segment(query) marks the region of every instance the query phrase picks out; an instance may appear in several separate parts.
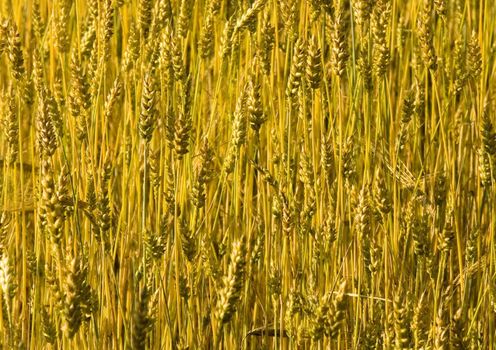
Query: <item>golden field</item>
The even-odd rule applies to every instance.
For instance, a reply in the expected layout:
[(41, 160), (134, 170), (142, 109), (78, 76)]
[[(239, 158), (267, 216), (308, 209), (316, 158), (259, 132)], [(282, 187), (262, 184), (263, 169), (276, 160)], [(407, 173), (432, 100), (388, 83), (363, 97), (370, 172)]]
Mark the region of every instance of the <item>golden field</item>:
[(0, 0), (0, 349), (496, 349), (496, 109), (496, 3), (485, 0)]

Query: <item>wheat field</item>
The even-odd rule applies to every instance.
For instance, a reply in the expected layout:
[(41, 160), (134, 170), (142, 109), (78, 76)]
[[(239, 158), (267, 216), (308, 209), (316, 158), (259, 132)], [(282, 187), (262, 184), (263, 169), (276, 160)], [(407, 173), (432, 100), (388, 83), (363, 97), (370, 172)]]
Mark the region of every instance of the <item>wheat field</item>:
[(467, 349), (496, 349), (496, 104), (496, 3), (489, 0), (0, 0), (0, 349)]

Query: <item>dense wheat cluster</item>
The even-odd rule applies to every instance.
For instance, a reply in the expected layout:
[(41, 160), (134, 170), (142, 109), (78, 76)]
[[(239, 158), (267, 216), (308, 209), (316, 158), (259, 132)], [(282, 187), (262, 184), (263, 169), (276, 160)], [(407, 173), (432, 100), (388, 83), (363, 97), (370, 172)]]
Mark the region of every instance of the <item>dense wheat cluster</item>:
[(496, 4), (488, 0), (0, 0), (0, 349), (487, 349), (496, 349)]

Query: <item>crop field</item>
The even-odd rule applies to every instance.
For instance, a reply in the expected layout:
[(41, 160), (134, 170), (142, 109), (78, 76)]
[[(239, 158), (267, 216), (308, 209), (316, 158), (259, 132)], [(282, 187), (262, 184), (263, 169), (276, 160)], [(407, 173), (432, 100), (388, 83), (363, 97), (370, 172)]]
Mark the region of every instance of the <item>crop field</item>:
[(237, 349), (420, 349), (425, 350), (496, 349), (496, 2), (485, 0), (0, 0), (0, 349), (198, 349), (202, 350)]

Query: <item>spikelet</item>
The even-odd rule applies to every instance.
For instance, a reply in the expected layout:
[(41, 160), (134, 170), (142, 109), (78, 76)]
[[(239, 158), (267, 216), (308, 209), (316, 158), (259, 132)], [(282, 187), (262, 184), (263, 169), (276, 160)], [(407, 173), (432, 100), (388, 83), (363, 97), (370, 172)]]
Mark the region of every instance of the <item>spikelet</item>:
[(41, 189), (42, 193), (41, 198), (41, 203), (40, 214), (42, 217), (42, 221), (46, 226), (53, 242), (59, 247), (61, 242), (63, 226), (65, 218), (64, 215), (64, 208), (60, 202), (57, 192), (57, 188), (55, 183), (52, 164), (49, 161), (45, 160), (42, 165), (42, 170)]
[(8, 91), (8, 95), (6, 97), (6, 101), (4, 104), (3, 112), (4, 118), (3, 117), (4, 130), (8, 147), (6, 159), (8, 164), (13, 164), (17, 159), (19, 151), (19, 128), (17, 114), (17, 105), (15, 99), (14, 91), (11, 86)]
[(361, 44), (358, 56), (357, 67), (358, 72), (359, 72), (363, 82), (365, 90), (369, 91), (373, 91), (372, 74), (372, 67), (370, 61), (369, 54), (369, 50), (368, 46), (369, 46), (368, 40), (364, 40), (362, 44)]
[(272, 266), (270, 266), (269, 279), (267, 282), (268, 288), (271, 295), (277, 297), (281, 296), (282, 282), (282, 275), (281, 271), (279, 267), (273, 266), (276, 264), (272, 264)]
[(476, 80), (481, 76), (482, 70), (482, 58), (481, 49), (478, 40), (476, 31), (473, 31), (470, 40), (468, 43), (467, 52), (467, 61), (468, 75), (471, 79)]
[(81, 67), (80, 61), (75, 50), (72, 55), (71, 64), (71, 90), (69, 96), (69, 106), (71, 113), (74, 117), (80, 116), (84, 116), (85, 111), (90, 107), (91, 103), (91, 97), (89, 91), (89, 86), (87, 81), (86, 76)]
[(300, 234), (310, 233), (312, 229), (311, 225), (311, 221), (316, 209), (316, 199), (314, 175), (312, 163), (309, 157), (305, 153), (303, 149), (299, 158), (299, 167), (298, 171), (300, 180), (304, 185), (304, 205), (300, 213)]
[(422, 346), (427, 342), (430, 324), (429, 310), (429, 306), (425, 298), (425, 294), (422, 294), (417, 302), (415, 307), (413, 311), (412, 324), (412, 334), (416, 345)]
[(4, 331), (11, 334), (14, 329), (13, 322), (13, 301), (15, 294), (15, 270), (12, 266), (8, 256), (6, 252), (2, 252), (2, 254), (0, 257), (0, 282), (1, 294), (2, 298), (0, 301), (2, 309), (2, 313), (4, 325)]
[(140, 135), (147, 144), (150, 142), (156, 125), (156, 111), (155, 107), (156, 103), (156, 96), (155, 79), (152, 72), (147, 72), (144, 77), (143, 81), (143, 85), (141, 97), (141, 106), (139, 122), (139, 131)]
[(420, 259), (425, 257), (428, 253), (428, 228), (427, 217), (424, 213), (422, 216), (417, 216), (417, 213), (415, 211), (417, 204), (415, 203), (416, 199), (413, 199), (409, 204), (407, 215), (407, 220), (408, 220), (411, 233), (414, 244), (414, 252), (416, 257)]
[(218, 301), (217, 302), (217, 316), (221, 324), (229, 323), (237, 309), (237, 305), (241, 298), (241, 294), (245, 278), (245, 259), (246, 251), (244, 237), (241, 240), (233, 243), (232, 248), (230, 262), (227, 273), (223, 279), (224, 286), (220, 292)]
[(95, 42), (97, 38), (97, 23), (96, 19), (92, 19), (87, 25), (81, 39), (80, 47), (81, 55), (85, 57), (89, 57), (94, 46)]
[(387, 188), (385, 183), (384, 178), (381, 177), (376, 183), (374, 194), (375, 203), (378, 209), (383, 215), (387, 215), (391, 211), (392, 207), (392, 203), (389, 192)]
[(433, 331), (434, 333), (434, 342), (433, 340), (434, 349), (439, 350), (449, 349), (449, 325), (445, 318), (446, 310), (445, 311), (446, 306), (443, 301), (439, 307), (435, 320), (435, 323)]
[(114, 109), (119, 98), (122, 92), (122, 83), (119, 77), (117, 77), (114, 81), (114, 83), (109, 93), (108, 93), (104, 108), (104, 117), (106, 121), (110, 120)]
[(179, 291), (180, 297), (184, 299), (185, 303), (188, 303), (188, 301), (191, 295), (191, 289), (188, 280), (188, 278), (182, 275), (179, 278)]
[(412, 344), (411, 323), (411, 315), (412, 311), (411, 308), (410, 299), (408, 295), (402, 295), (400, 291), (395, 296), (393, 305), (394, 313), (395, 344), (395, 349), (410, 349)]
[(433, 40), (434, 35), (432, 25), (432, 5), (430, 0), (423, 0), (419, 16), (417, 22), (418, 38), (420, 46), (423, 61), (426, 68), (433, 70), (437, 69), (437, 58), (434, 47)]
[(465, 251), (467, 264), (472, 264), (477, 260), (478, 256), (478, 246), (477, 248), (478, 241), (480, 234), (480, 230), (478, 229), (472, 229), (469, 233), (467, 240)]
[(47, 110), (49, 117), (51, 120), (55, 129), (56, 134), (59, 139), (63, 138), (64, 126), (64, 122), (62, 118), (59, 106), (54, 96), (49, 92), (48, 93), (46, 99), (47, 106)]
[(194, 2), (191, 0), (180, 0), (179, 3), (180, 4), (179, 9), (178, 20), (176, 29), (178, 37), (185, 38), (190, 28), (190, 22), (192, 17), (192, 13)]
[(342, 153), (342, 175), (348, 180), (353, 180), (357, 174), (356, 161), (356, 146), (353, 142), (353, 137), (350, 137), (345, 144), (341, 146), (343, 148)]
[[(171, 17), (164, 17), (162, 16), (173, 15), (169, 12), (170, 2), (165, 5), (163, 0), (156, 1), (150, 0), (150, 16), (145, 20), (149, 23), (144, 26), (148, 28), (145, 28), (141, 30), (144, 45), (145, 51), (144, 55), (145, 61), (150, 57), (152, 52), (155, 48), (159, 46), (157, 40), (160, 36), (162, 30), (164, 26)], [(138, 16), (138, 23), (142, 22)]]
[(174, 215), (175, 213), (174, 214), (176, 207), (176, 196), (173, 170), (171, 166), (167, 166), (167, 168), (165, 172), (166, 174), (166, 180), (167, 186), (166, 190), (164, 194), (165, 200), (167, 207), (167, 211), (170, 215)]
[(454, 216), (453, 211), (452, 205), (451, 204), (446, 217), (446, 221), (442, 230), (438, 238), (439, 242), (439, 250), (446, 253), (450, 251), (452, 247), (452, 244), (455, 238)]
[(298, 7), (300, 1), (294, 0), (284, 0), (279, 2), (281, 16), (283, 20), (285, 30), (288, 37), (292, 40), (297, 36)]
[(246, 84), (237, 100), (234, 116), (233, 126), (232, 143), (236, 148), (238, 148), (245, 144), (246, 140), (247, 128), (248, 113), (247, 108), (248, 102), (247, 104), (250, 87), (248, 84)]
[(58, 0), (58, 14), (55, 18), (55, 44), (57, 48), (61, 53), (65, 53), (69, 51), (70, 41), (68, 23), (69, 19), (70, 5), (68, 0)]
[(415, 108), (415, 93), (413, 89), (410, 89), (406, 94), (403, 100), (403, 106), (402, 104), (401, 114), (400, 129), (397, 138), (397, 142), (396, 149), (398, 153), (402, 151), (407, 140), (408, 132), (408, 126), (414, 114)]
[(147, 159), (148, 165), (147, 165), (150, 170), (149, 176), (151, 183), (153, 187), (153, 191), (155, 198), (158, 193), (158, 189), (160, 188), (162, 180), (160, 170), (161, 172), (160, 165), (160, 150), (150, 150), (149, 156)]
[(208, 59), (213, 55), (214, 51), (214, 46), (215, 42), (214, 37), (215, 32), (214, 29), (214, 23), (215, 17), (219, 10), (219, 0), (209, 0), (207, 8), (205, 18), (202, 29), (200, 32), (200, 36), (199, 43), (200, 54), (203, 59)]
[(42, 18), (40, 11), (40, 0), (34, 0), (32, 3), (32, 13), (33, 27), (33, 31), (37, 40), (41, 40), (43, 36), (45, 29), (45, 24)]
[(328, 208), (328, 213), (324, 219), (320, 229), (320, 233), (322, 241), (324, 249), (329, 249), (332, 243), (336, 241), (337, 237), (336, 222), (334, 214), (332, 212), (334, 208), (330, 204)]
[(160, 45), (160, 54), (159, 61), (162, 73), (166, 81), (166, 87), (169, 94), (172, 90), (174, 85), (174, 76), (173, 57), (171, 51), (173, 47), (173, 38), (172, 29), (169, 22), (164, 25), (164, 29), (162, 35), (162, 39)]
[(80, 272), (78, 278), (79, 295), (82, 318), (82, 322), (88, 323), (98, 307), (98, 300), (97, 296), (95, 292), (92, 288), (89, 282), (88, 275), (88, 252), (84, 249), (83, 253), (79, 259), (81, 261), (80, 266)]
[(464, 325), (464, 321), (462, 318), (462, 313), (463, 309), (460, 307), (450, 319), (449, 330), (449, 343), (452, 349), (466, 349), (468, 344), (464, 335), (466, 333)]
[(321, 49), (317, 45), (317, 39), (314, 37), (312, 37), (309, 43), (307, 52), (306, 75), (306, 79), (308, 86), (312, 89), (317, 89), (319, 88), (322, 77)]
[(149, 290), (149, 287), (145, 285), (140, 292), (135, 294), (135, 306), (133, 314), (132, 322), (132, 350), (142, 350), (146, 349), (146, 340), (149, 332), (150, 332), (154, 322), (154, 319), (150, 309), (150, 302), (151, 294)]
[(333, 299), (329, 309), (329, 327), (328, 336), (334, 339), (339, 335), (339, 332), (345, 318), (346, 304), (345, 294), (346, 286), (346, 281), (344, 281), (339, 285), (337, 290), (333, 296)]
[(416, 93), (415, 96), (415, 112), (419, 120), (423, 120), (425, 112), (426, 103), (425, 98), (425, 87), (417, 80), (415, 84)]
[(474, 325), (468, 333), (466, 341), (467, 345), (467, 348), (471, 350), (475, 350), (479, 349), (483, 347), (484, 341), (483, 337), (484, 335), (482, 330), (481, 329), (482, 326), (480, 325), (481, 321), (477, 321), (477, 325)]
[[(158, 233), (155, 233), (150, 231), (146, 231), (144, 239), (144, 243), (146, 248), (147, 255), (153, 259), (158, 260), (162, 258), (165, 253), (167, 247), (167, 243), (166, 239), (167, 239), (166, 233), (167, 225), (165, 224)], [(162, 221), (161, 224), (162, 227)]]
[(353, 3), (354, 17), (357, 23), (358, 24), (362, 26), (368, 21), (372, 12), (372, 10), (374, 6), (374, 1), (368, 0), (354, 0)]
[(192, 201), (196, 208), (201, 208), (205, 205), (206, 195), (206, 185), (211, 178), (213, 171), (213, 165), (212, 163), (213, 153), (208, 143), (208, 139), (205, 138), (200, 153), (200, 160), (199, 160), (195, 170), (195, 181), (192, 190)]
[(321, 154), (320, 161), (324, 176), (326, 181), (329, 185), (333, 183), (334, 177), (334, 158), (331, 144), (324, 135), (321, 138)]
[(27, 107), (31, 107), (33, 105), (34, 101), (35, 94), (33, 78), (27, 77), (22, 83), (20, 87), (19, 88), (19, 94), (22, 102), (23, 101)]
[(308, 156), (305, 152), (303, 148), (300, 153), (299, 162), (298, 173), (300, 181), (306, 186), (309, 187), (313, 187), (314, 185), (314, 175), (311, 161)]
[(62, 219), (65, 220), (74, 210), (74, 205), (73, 198), (69, 190), (70, 180), (71, 177), (66, 165), (64, 165), (61, 170), (59, 175), (55, 189), (55, 193), (57, 198), (57, 200), (60, 204), (62, 212)]
[(69, 338), (73, 338), (78, 331), (83, 321), (83, 318), (81, 302), (82, 298), (81, 289), (82, 279), (86, 278), (84, 277), (80, 259), (76, 256), (70, 262), (68, 274), (64, 285), (66, 301), (65, 299), (64, 320), (64, 324), (63, 329), (67, 334)]
[(251, 127), (254, 132), (258, 135), (261, 127), (267, 119), (264, 113), (263, 108), (262, 100), (260, 94), (261, 86), (256, 82), (253, 76), (249, 83), (246, 104), (247, 113), (249, 122)]
[(138, 59), (140, 54), (140, 39), (139, 32), (137, 31), (135, 23), (131, 22), (128, 39), (126, 49), (123, 56), (123, 63), (122, 63), (124, 71), (129, 71)]
[(191, 103), (191, 78), (188, 78), (185, 82), (180, 85), (180, 102), (178, 116), (175, 122), (175, 132), (174, 139), (175, 145), (174, 149), (178, 159), (182, 159), (184, 155), (189, 152), (189, 148), (192, 128)]
[(152, 16), (153, 4), (152, 0), (139, 0), (138, 7), (138, 21), (140, 32), (143, 38), (147, 38), (150, 28), (152, 20)]
[(238, 156), (238, 149), (246, 143), (248, 115), (247, 104), (249, 85), (246, 83), (237, 101), (234, 114), (233, 129), (226, 155), (225, 155), (222, 167), (224, 173), (229, 174), (234, 170), (235, 162)]
[(235, 26), (233, 35), (241, 31), (246, 28), (254, 27), (255, 21), (259, 12), (261, 11), (267, 2), (267, 0), (255, 0), (252, 4), (241, 16), (238, 20)]
[(191, 234), (188, 224), (184, 216), (179, 222), (179, 231), (181, 239), (181, 245), (183, 253), (190, 263), (193, 263), (196, 257), (197, 253), (197, 246), (195, 238)]
[[(60, 315), (62, 321), (63, 320), (65, 308), (65, 295), (62, 289), (64, 282), (64, 276), (61, 276), (61, 281), (56, 275), (60, 272), (67, 273), (67, 269), (69, 266), (65, 267), (62, 261), (62, 254), (57, 252), (56, 247), (52, 246), (51, 252), (53, 253), (54, 257), (54, 262), (52, 268), (46, 269), (46, 276), (47, 282), (49, 286), (50, 293), (53, 299), (53, 311)], [(58, 333), (62, 333), (64, 331), (63, 326), (57, 329)]]
[(10, 305), (10, 301), (9, 300), (13, 297), (13, 293), (15, 286), (13, 285), (14, 281), (13, 276), (14, 271), (13, 271), (6, 252), (3, 252), (0, 258), (0, 286), (4, 300), (5, 304)]
[(377, 77), (384, 75), (389, 64), (390, 60), (390, 55), (387, 40), (387, 30), (390, 12), (390, 6), (388, 0), (381, 0), (376, 5), (373, 12), (372, 29), (374, 41), (373, 42), (373, 69)]
[(491, 160), (490, 156), (483, 148), (479, 148), (478, 153), (478, 164), (480, 181), (482, 185), (487, 188), (491, 187), (493, 181), (492, 168)]
[(8, 56), (10, 63), (11, 72), (12, 78), (18, 81), (22, 80), (24, 76), (25, 72), (24, 64), (24, 60), (21, 43), (20, 35), (16, 25), (12, 20), (10, 23), (8, 35)]
[(94, 179), (93, 173), (90, 170), (87, 174), (86, 183), (86, 187), (85, 198), (86, 202), (88, 205), (89, 210), (92, 211), (96, 210), (97, 206), (97, 198)]
[(9, 222), (7, 214), (5, 212), (1, 212), (0, 217), (0, 255), (1, 257), (4, 253), (6, 246), (8, 238), (9, 228)]
[(373, 275), (380, 271), (382, 260), (382, 249), (378, 242), (376, 238), (373, 238), (370, 243), (369, 253), (370, 259), (370, 263), (367, 267), (369, 272)]
[(284, 321), (285, 321), (285, 326), (289, 336), (292, 338), (297, 338), (298, 336), (299, 316), (302, 312), (303, 308), (306, 303), (303, 297), (300, 292), (292, 288), (289, 293), (286, 304), (286, 309)]
[(361, 191), (358, 198), (358, 202), (356, 215), (355, 219), (356, 225), (356, 231), (358, 235), (358, 238), (361, 243), (362, 249), (362, 253), (365, 267), (369, 270), (371, 265), (370, 246), (371, 237), (372, 229), (372, 210), (370, 202), (370, 195), (368, 190), (365, 186)]
[(348, 20), (345, 13), (344, 14), (343, 9), (339, 9), (335, 14), (334, 20), (332, 21), (331, 32), (331, 59), (330, 66), (333, 73), (337, 76), (341, 78), (344, 76), (346, 69), (347, 62), (349, 57), (348, 46), (348, 40), (347, 36), (348, 32)]
[(236, 19), (234, 15), (229, 18), (224, 25), (223, 32), (221, 38), (221, 66), (225, 69), (229, 60), (229, 55), (234, 52), (237, 46), (237, 37), (234, 32), (236, 21)]
[(47, 307), (43, 307), (42, 309), (41, 316), (41, 321), (42, 331), (43, 337), (47, 343), (54, 345), (56, 343), (57, 337), (57, 330), (55, 325), (51, 316), (48, 312)]
[(9, 21), (5, 19), (2, 17), (0, 17), (0, 55), (2, 55), (4, 51), (8, 49), (8, 45), (9, 27)]
[(489, 103), (486, 103), (483, 111), (481, 119), (480, 132), (482, 144), (483, 148), (485, 152), (492, 156), (496, 154), (496, 134), (493, 127), (490, 117), (489, 108), (490, 108)]
[(98, 19), (99, 5), (99, 4), (101, 0), (88, 0), (88, 7), (87, 5), (88, 10), (87, 17), (88, 21), (98, 20), (96, 19)]
[(298, 38), (295, 44), (293, 56), (290, 73), (287, 84), (286, 91), (286, 95), (289, 100), (295, 107), (297, 103), (298, 91), (302, 83), (303, 78), (305, 70), (305, 58), (306, 44), (302, 38)]
[(438, 16), (445, 20), (446, 16), (448, 10), (448, 6), (446, 2), (446, 0), (434, 0), (434, 8)]
[(260, 35), (260, 41), (258, 49), (258, 57), (260, 61), (263, 73), (266, 75), (270, 75), (271, 65), (271, 61), (272, 51), (274, 46), (275, 40), (275, 29), (270, 20), (270, 16), (269, 12), (266, 12), (263, 18)]
[(320, 0), (307, 0), (307, 3), (309, 7), (310, 17), (310, 22), (313, 23), (317, 21), (318, 20), (321, 13), (322, 5), (322, 1)]
[(466, 59), (466, 51), (464, 45), (462, 41), (458, 39), (455, 41), (454, 58), (453, 57), (454, 65), (454, 75), (453, 89), (456, 94), (460, 94), (462, 90), (466, 83), (468, 75), (466, 64), (465, 65)]
[[(297, 118), (292, 118), (290, 124), (294, 126), (297, 120), (307, 120), (310, 124), (312, 121), (312, 95), (310, 92), (311, 90), (306, 88), (306, 84), (302, 84), (303, 88), (299, 89), (295, 107), (297, 112)], [(304, 79), (301, 80), (305, 81)]]
[(101, 71), (99, 65), (101, 46), (99, 42), (95, 41), (91, 50), (88, 64), (85, 71), (87, 79), (89, 85), (88, 89), (90, 96), (96, 97), (97, 93)]
[(313, 341), (318, 341), (322, 339), (325, 333), (330, 327), (328, 316), (329, 311), (330, 307), (330, 299), (328, 295), (324, 295), (324, 296), (320, 298), (312, 295), (308, 301), (311, 306), (310, 307), (312, 316), (310, 319), (308, 332), (311, 337)]
[(256, 223), (256, 236), (252, 239), (250, 252), (251, 252), (250, 261), (250, 265), (253, 269), (262, 258), (265, 243), (264, 238), (265, 238), (264, 229), (264, 224), (262, 216), (257, 216)]
[(57, 138), (54, 123), (49, 113), (48, 98), (47, 93), (43, 91), (43, 95), (39, 98), (38, 103), (38, 107), (36, 119), (37, 131), (37, 140), (40, 151), (45, 157), (49, 157), (53, 156), (58, 146)]
[(409, 89), (406, 94), (406, 95), (403, 100), (403, 103), (401, 111), (401, 124), (405, 125), (409, 123), (413, 116), (415, 109), (415, 93), (414, 89)]
[(374, 309), (374, 317), (367, 325), (364, 332), (364, 337), (361, 348), (364, 350), (372, 350), (383, 347), (383, 330), (380, 324), (383, 311), (377, 305)]
[[(103, 41), (107, 46), (114, 33), (114, 13), (113, 0), (105, 0), (104, 3), (104, 11), (102, 21), (102, 35)], [(105, 58), (109, 55), (105, 54), (104, 56)]]
[[(172, 5), (170, 1), (163, 0), (159, 0), (158, 7), (158, 12), (156, 16), (157, 17), (158, 25), (159, 25), (161, 29), (173, 15), (172, 10)], [(217, 5), (218, 1), (219, 0), (214, 0)]]
[(183, 84), (187, 77), (186, 74), (185, 65), (183, 59), (183, 55), (181, 37), (177, 36), (172, 36), (171, 45), (172, 60), (172, 64), (174, 72), (174, 79), (178, 82)]
[(148, 39), (148, 43), (146, 47), (145, 48), (144, 57), (145, 61), (149, 62), (149, 65), (154, 72), (158, 66), (158, 64), (160, 56), (160, 43), (158, 39), (159, 38), (158, 34), (153, 34), (152, 33), (153, 37)]

